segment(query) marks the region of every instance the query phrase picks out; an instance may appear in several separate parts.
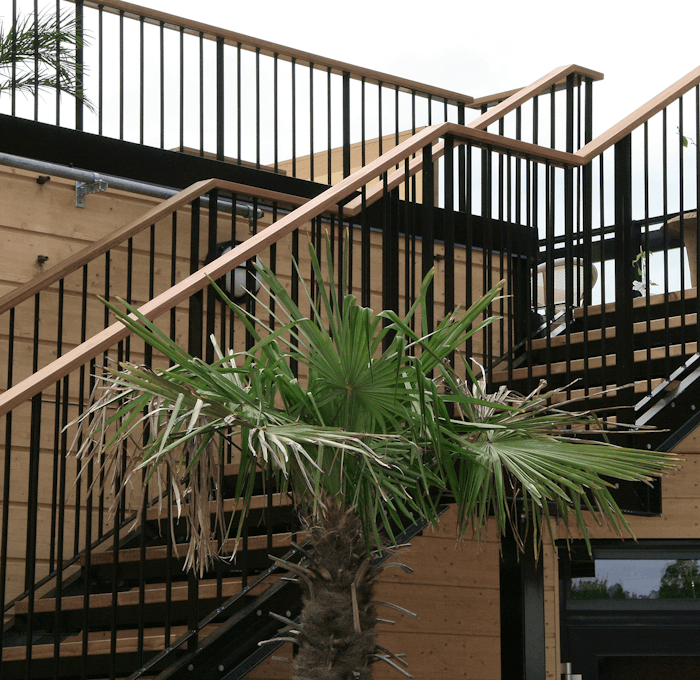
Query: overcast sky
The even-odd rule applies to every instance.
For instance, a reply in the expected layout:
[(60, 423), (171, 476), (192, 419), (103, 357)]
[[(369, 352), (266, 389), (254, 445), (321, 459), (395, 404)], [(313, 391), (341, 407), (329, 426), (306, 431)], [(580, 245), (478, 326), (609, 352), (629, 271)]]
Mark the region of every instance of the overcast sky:
[(700, 43), (697, 38), (700, 3), (689, 0), (668, 0), (657, 3), (621, 0), (588, 0), (579, 3), (548, 0), (503, 0), (493, 3), (445, 0), (392, 2), (385, 0), (354, 0), (347, 2), (312, 0), (196, 0), (142, 0), (138, 4), (296, 48), (477, 97), (525, 85), (558, 66), (574, 63), (602, 72), (606, 78), (594, 87), (595, 131), (597, 135), (700, 64)]

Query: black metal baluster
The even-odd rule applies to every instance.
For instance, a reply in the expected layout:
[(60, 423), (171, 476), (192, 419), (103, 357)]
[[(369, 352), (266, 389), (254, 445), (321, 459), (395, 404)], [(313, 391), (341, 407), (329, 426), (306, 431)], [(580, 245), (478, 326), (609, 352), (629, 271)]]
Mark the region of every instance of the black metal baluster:
[[(224, 39), (220, 37), (216, 39), (216, 159), (223, 162), (225, 156), (225, 69), (224, 52), (225, 46)], [(259, 168), (259, 143), (260, 133), (259, 98), (260, 94), (259, 89), (259, 50), (256, 50), (256, 146), (257, 152), (256, 157)]]
[[(260, 168), (260, 140), (261, 136), (260, 117), (260, 48), (256, 48), (255, 53), (255, 100), (256, 150), (256, 168)], [(222, 108), (223, 106), (223, 79), (221, 85), (221, 89)], [(223, 69), (223, 39), (221, 39), (222, 53), (222, 71)], [(223, 130), (223, 118), (222, 116), (221, 126)], [(223, 145), (223, 131), (222, 134), (222, 147)], [(221, 158), (223, 159), (223, 154)]]
[[(0, 541), (0, 602), (5, 613), (5, 608), (7, 593), (7, 583), (9, 578), (8, 569), (8, 548), (10, 501), (10, 491), (12, 476), (12, 450), (13, 412), (9, 411), (5, 416), (5, 439), (3, 473), (2, 518)], [(11, 308), (8, 313), (7, 368), (7, 377), (6, 388), (9, 389), (13, 384), (15, 325), (15, 309)], [(2, 662), (3, 652), (3, 645), (0, 644), (0, 663)]]
[(84, 7), (83, 0), (75, 0), (75, 21), (77, 42), (75, 51), (76, 69), (76, 96), (75, 100), (76, 112), (76, 130), (82, 131), (84, 127), (84, 84), (83, 80), (84, 74), (84, 45), (85, 41), (84, 26)]
[(343, 177), (348, 177), (351, 172), (351, 103), (350, 80), (350, 72), (343, 72), (342, 110), (343, 122), (342, 120), (343, 140)]
[[(309, 145), (309, 179), (313, 182), (315, 177), (314, 166), (314, 83), (314, 65), (312, 61), (309, 64)], [(330, 147), (329, 145), (328, 154), (330, 158)], [(328, 182), (330, 185), (330, 177)]]
[(200, 156), (204, 156), (204, 138), (205, 124), (204, 117), (205, 113), (204, 102), (204, 36), (201, 31), (199, 34), (199, 130), (200, 146), (199, 150)]
[(291, 64), (291, 93), (292, 97), (291, 106), (292, 150), (292, 176), (297, 177), (296, 154), (296, 59), (292, 57)]
[[(633, 403), (633, 387), (621, 387), (634, 382), (633, 289), (633, 269), (631, 265), (636, 251), (637, 240), (632, 233), (632, 162), (631, 135), (628, 135), (614, 146), (615, 162), (615, 302), (616, 358), (615, 373), (618, 384), (618, 397), (622, 397), (622, 403)], [(617, 415), (618, 423), (629, 422), (630, 414), (627, 409), (619, 409)]]
[(97, 105), (98, 123), (98, 134), (103, 136), (104, 106), (103, 98), (104, 96), (104, 67), (103, 63), (104, 47), (103, 19), (104, 13), (104, 9), (103, 5), (98, 5), (98, 101)]
[(144, 39), (144, 18), (142, 15), (139, 19), (139, 136), (140, 144), (144, 144), (144, 124), (145, 120), (144, 109), (145, 83), (144, 84), (145, 68)]
[(242, 162), (242, 97), (241, 68), (242, 44), (238, 41), (237, 46), (236, 78), (237, 96), (237, 159), (239, 166)]
[(184, 78), (184, 27), (179, 27), (179, 54), (180, 58), (179, 71), (179, 122), (180, 126), (179, 135), (179, 146), (180, 152), (184, 152), (184, 129), (185, 125), (184, 114), (184, 99), (185, 95)]
[(124, 11), (120, 9), (119, 14), (119, 139), (124, 140), (124, 22)]
[(159, 112), (160, 132), (160, 148), (165, 149), (165, 55), (164, 32), (164, 23), (162, 20), (159, 24), (159, 29), (160, 51), (159, 56), (160, 60), (159, 69), (160, 79), (159, 83), (160, 93), (160, 108)]
[[(424, 279), (434, 264), (434, 203), (435, 187), (434, 182), (435, 176), (432, 158), (432, 144), (427, 144), (422, 151), (422, 177), (423, 181), (422, 194), (422, 257), (421, 279)], [(428, 334), (432, 332), (434, 327), (434, 301), (435, 289), (434, 282), (431, 282), (426, 294), (427, 317), (426, 322)]]
[(332, 86), (331, 69), (329, 66), (327, 69), (327, 145), (328, 152), (327, 157), (327, 181), (328, 185), (332, 184), (332, 132), (332, 104), (331, 100), (332, 94)]

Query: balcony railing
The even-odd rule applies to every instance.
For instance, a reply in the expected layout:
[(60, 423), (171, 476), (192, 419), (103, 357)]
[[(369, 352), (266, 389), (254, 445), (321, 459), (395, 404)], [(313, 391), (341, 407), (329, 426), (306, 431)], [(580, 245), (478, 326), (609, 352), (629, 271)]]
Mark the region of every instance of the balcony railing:
[[(78, 49), (65, 46), (78, 74), (78, 89), (85, 101), (44, 89), (37, 97), (31, 90), (17, 91), (15, 85), (22, 69), (39, 70), (39, 60), (30, 60), (5, 74), (9, 86), (0, 100), (0, 112), (161, 148), (192, 152), (255, 167), (274, 170), (322, 183), (333, 184), (423, 127), (448, 121), (463, 124), (508, 98), (507, 93), (477, 98), (289, 48), (117, 0), (58, 0), (37, 9), (43, 19), (58, 15), (77, 19)], [(560, 76), (531, 99), (522, 101), (509, 116), (499, 117), (489, 131), (553, 148), (574, 150), (591, 139), (592, 83), (603, 76), (589, 69), (578, 68)], [(37, 17), (34, 1), (17, 0), (4, 18), (6, 28)]]

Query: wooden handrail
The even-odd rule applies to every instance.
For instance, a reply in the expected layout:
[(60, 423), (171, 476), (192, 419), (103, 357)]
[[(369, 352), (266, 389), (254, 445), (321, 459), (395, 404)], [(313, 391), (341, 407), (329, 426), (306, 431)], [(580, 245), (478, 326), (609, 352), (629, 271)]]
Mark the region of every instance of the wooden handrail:
[[(440, 126), (443, 132), (440, 136), (452, 135), (457, 145), (471, 142), (497, 152), (508, 153), (515, 157), (526, 158), (558, 167), (583, 166), (582, 160), (574, 154), (532, 144), (520, 140), (516, 140), (483, 130), (448, 122)], [(385, 188), (384, 183), (379, 183), (367, 190), (364, 200), (358, 197), (347, 203), (343, 210), (345, 215), (352, 216), (356, 214), (365, 206), (371, 205), (382, 196)], [(390, 173), (387, 179), (387, 190), (395, 189), (405, 178), (407, 170), (404, 166)], [(409, 161), (408, 176), (413, 176), (423, 168), (422, 154)], [(441, 140), (432, 146), (432, 161), (435, 162), (444, 155), (444, 141)]]
[[(441, 136), (449, 123), (426, 128), (319, 195), (261, 231), (140, 307), (139, 312), (150, 319), (156, 318), (206, 286), (210, 279), (217, 279), (240, 264), (254, 257), (261, 251), (337, 204), (372, 179), (378, 176)], [(8, 412), (110, 347), (115, 343), (129, 335), (128, 329), (119, 321), (110, 326), (7, 390), (0, 397), (0, 416)], [(199, 190), (203, 191), (216, 184), (216, 180), (209, 180), (200, 185)]]
[[(473, 102), (467, 105), (468, 108), (480, 110), (482, 106), (490, 107), (499, 104), (512, 96), (521, 92), (523, 88), (516, 88), (507, 91), (479, 97), (475, 98)], [(589, 80), (596, 81), (604, 79), (604, 74), (584, 67), (574, 66), (572, 73), (588, 78)], [(566, 87), (568, 73), (555, 82), (550, 84), (549, 88), (554, 87), (555, 91), (560, 91)]]
[[(555, 165), (581, 165), (580, 160), (572, 154), (550, 150), (544, 153), (545, 148), (487, 132), (484, 129), (530, 99), (540, 94), (573, 74), (583, 75), (592, 79), (602, 79), (603, 75), (590, 69), (572, 64), (555, 69), (530, 85), (514, 92), (505, 100), (464, 126), (456, 126), (453, 133), (458, 144), (474, 141), (498, 150), (510, 151), (514, 154), (551, 162)], [(370, 205), (381, 197), (384, 188), (382, 184), (369, 190), (364, 199), (358, 197), (346, 205), (346, 214), (353, 215), (360, 211), (363, 205)], [(389, 190), (399, 185), (406, 175), (406, 168), (401, 168), (390, 174), (387, 180)], [(408, 175), (413, 176), (422, 169), (422, 155), (409, 162)], [(444, 153), (444, 142), (440, 141), (433, 146), (432, 161), (436, 162)]]
[(589, 69), (573, 64), (566, 66), (559, 67), (527, 86), (519, 90), (503, 101), (469, 123), (468, 127), (484, 129), (527, 101), (555, 85), (573, 73), (594, 79), (603, 79), (603, 74)]
[(692, 71), (645, 104), (574, 153), (586, 164), (625, 137), (638, 127), (678, 98), (700, 83), (700, 66)]
[(143, 215), (116, 231), (109, 234), (82, 249), (61, 262), (0, 298), (0, 315), (110, 250), (203, 195), (214, 189), (220, 189), (239, 194), (292, 205), (299, 205), (309, 199), (222, 180), (211, 179), (197, 182), (147, 211)]
[(204, 37), (209, 40), (223, 39), (227, 44), (234, 45), (240, 44), (242, 49), (249, 51), (259, 50), (261, 55), (274, 56), (286, 61), (294, 59), (297, 63), (327, 72), (329, 68), (336, 74), (348, 73), (351, 78), (358, 80), (363, 78), (370, 83), (397, 86), (404, 92), (414, 93), (419, 96), (436, 98), (455, 104), (469, 104), (474, 100), (471, 96), (384, 73), (274, 43), (166, 13), (142, 7), (138, 5), (120, 0), (85, 0), (84, 6), (94, 8), (101, 7), (105, 10), (113, 13), (124, 12), (124, 15), (133, 18), (144, 18), (144, 22), (158, 25), (162, 22), (166, 28), (179, 30), (182, 26), (186, 33)]

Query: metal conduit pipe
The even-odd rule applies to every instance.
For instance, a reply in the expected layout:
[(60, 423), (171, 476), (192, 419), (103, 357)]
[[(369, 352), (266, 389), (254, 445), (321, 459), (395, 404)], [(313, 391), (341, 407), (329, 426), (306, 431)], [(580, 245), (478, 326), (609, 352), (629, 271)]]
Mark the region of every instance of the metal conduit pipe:
[[(165, 200), (178, 193), (179, 189), (99, 173), (63, 165), (35, 160), (5, 153), (0, 153), (0, 165), (13, 167), (44, 175), (51, 175), (90, 185), (95, 185), (102, 181), (110, 188), (153, 197)], [(235, 211), (237, 215), (250, 219), (254, 218), (254, 207), (248, 203), (236, 202)], [(225, 212), (231, 213), (233, 209), (232, 200), (220, 199), (219, 208)], [(204, 207), (208, 206), (209, 199), (205, 195), (201, 200)], [(257, 213), (258, 218), (263, 217), (263, 211), (258, 208)]]

